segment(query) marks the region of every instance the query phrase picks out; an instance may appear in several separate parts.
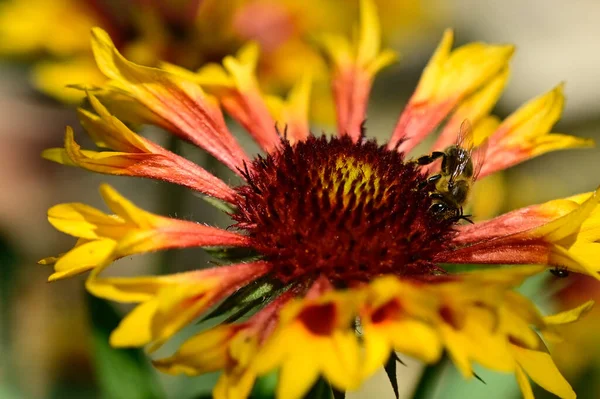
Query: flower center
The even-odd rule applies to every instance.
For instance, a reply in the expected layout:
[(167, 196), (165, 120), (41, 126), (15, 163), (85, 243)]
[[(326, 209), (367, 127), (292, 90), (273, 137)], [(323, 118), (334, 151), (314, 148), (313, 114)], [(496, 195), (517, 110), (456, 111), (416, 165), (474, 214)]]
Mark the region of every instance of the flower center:
[(248, 184), (237, 188), (240, 198), (237, 212), (233, 217), (236, 222), (235, 227), (245, 230), (251, 238), (253, 247), (267, 260), (273, 263), (276, 277), (285, 282), (324, 275), (337, 284), (346, 285), (369, 280), (380, 274), (413, 275), (426, 275), (440, 269), (430, 260), (434, 254), (447, 247), (454, 221), (436, 216), (431, 210), (432, 200), (429, 195), (435, 186), (426, 182), (426, 177), (415, 163), (405, 162), (402, 154), (370, 141), (355, 143), (346, 137), (336, 138), (312, 137), (293, 146), (286, 142), (274, 153), (255, 159), (246, 176)]

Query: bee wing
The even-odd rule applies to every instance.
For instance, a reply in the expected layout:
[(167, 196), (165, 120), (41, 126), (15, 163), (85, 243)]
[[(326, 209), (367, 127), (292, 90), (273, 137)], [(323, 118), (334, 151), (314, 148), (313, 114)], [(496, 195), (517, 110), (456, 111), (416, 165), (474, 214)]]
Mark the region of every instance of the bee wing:
[(473, 181), (477, 180), (480, 173), (486, 157), (488, 149), (489, 140), (486, 138), (482, 143), (478, 145), (474, 152), (473, 161), (474, 166)]
[(474, 141), (472, 125), (468, 119), (466, 119), (461, 123), (460, 127), (455, 144), (457, 146), (465, 149), (469, 151), (473, 149), (474, 145)]
[(449, 182), (454, 182), (458, 176), (462, 175), (468, 163), (470, 162), (474, 147), (473, 129), (469, 120), (465, 119), (461, 124), (455, 145), (455, 146), (465, 150), (459, 154), (456, 160), (457, 164), (455, 169), (450, 173)]

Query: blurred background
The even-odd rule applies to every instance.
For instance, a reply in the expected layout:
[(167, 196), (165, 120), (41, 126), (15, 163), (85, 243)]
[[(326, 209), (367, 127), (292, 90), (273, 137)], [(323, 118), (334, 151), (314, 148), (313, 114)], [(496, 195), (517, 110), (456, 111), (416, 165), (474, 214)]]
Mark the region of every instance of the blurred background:
[[(111, 350), (107, 344), (108, 333), (126, 308), (113, 308), (84, 294), (84, 276), (48, 284), (49, 266), (36, 265), (37, 260), (68, 250), (75, 241), (53, 230), (46, 220), (47, 208), (61, 202), (83, 202), (105, 209), (96, 190), (101, 182), (108, 182), (144, 209), (167, 215), (225, 225), (228, 221), (191, 192), (165, 183), (123, 177), (115, 178), (53, 164), (40, 158), (41, 149), (62, 146), (65, 125), (73, 125), (84, 148), (87, 144), (73, 112), (82, 93), (63, 87), (69, 83), (95, 83), (101, 79), (90, 58), (88, 29), (96, 24), (107, 29), (123, 53), (140, 63), (150, 66), (163, 59), (194, 70), (207, 62), (219, 61), (249, 39), (260, 41), (263, 51), (259, 75), (266, 91), (284, 93), (307, 62), (320, 69), (318, 57), (306, 43), (316, 31), (350, 32), (357, 18), (357, 0), (286, 1), (266, 0), (201, 1), (195, 0), (0, 0), (0, 249), (0, 398), (208, 398), (216, 375), (193, 378), (156, 375), (141, 352)], [(377, 0), (386, 43), (401, 53), (401, 62), (383, 71), (376, 80), (368, 115), (368, 134), (384, 142), (389, 136), (398, 115), (415, 86), (421, 72), (446, 27), (454, 27), (458, 45), (477, 40), (518, 45), (512, 63), (512, 77), (495, 113), (503, 118), (527, 100), (550, 89), (562, 81), (566, 82), (567, 107), (555, 131), (600, 140), (600, 54), (596, 38), (600, 36), (600, 1), (590, 0), (565, 3), (560, 0), (505, 0), (501, 2), (470, 0)], [(597, 149), (560, 152), (537, 158), (480, 184), (475, 195), (485, 217), (515, 208), (595, 189), (600, 183), (600, 157)], [(408, 366), (398, 369), (401, 397), (438, 398), (520, 398), (513, 377), (479, 371), (485, 382), (463, 382), (453, 366), (444, 364), (426, 370), (419, 364), (403, 358)], [(600, 398), (600, 307), (569, 329), (566, 342), (551, 348), (558, 365), (582, 398)], [(590, 278), (572, 275), (560, 280), (548, 273), (522, 288), (547, 312), (574, 306), (590, 298), (600, 298), (600, 285)], [(202, 250), (183, 250), (126, 258), (124, 271), (131, 274), (173, 272), (203, 267), (209, 259)], [(200, 151), (153, 129), (144, 134), (197, 162), (234, 184), (234, 178)], [(316, 76), (313, 117), (320, 129), (332, 131), (332, 117), (326, 84)], [(382, 373), (348, 398), (394, 397)], [(250, 153), (258, 151), (241, 130), (231, 125)], [(269, 381), (262, 382), (268, 392)]]

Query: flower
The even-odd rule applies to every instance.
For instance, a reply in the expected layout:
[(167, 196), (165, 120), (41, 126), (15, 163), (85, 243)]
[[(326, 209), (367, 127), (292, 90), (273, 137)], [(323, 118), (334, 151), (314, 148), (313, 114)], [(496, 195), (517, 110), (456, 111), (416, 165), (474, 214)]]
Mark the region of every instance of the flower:
[[(580, 375), (584, 372), (596, 369), (599, 352), (595, 342), (595, 331), (599, 318), (599, 309), (595, 306), (583, 321), (577, 323), (573, 323), (561, 328), (559, 332), (570, 338), (557, 347), (553, 355), (563, 367), (568, 376), (575, 376)], [(582, 302), (581, 298), (591, 299), (597, 302), (600, 282), (586, 275), (579, 274), (570, 276), (566, 279), (551, 279), (548, 289), (553, 293), (553, 305), (559, 309), (566, 309)], [(595, 381), (590, 382), (595, 385)]]
[[(295, 1), (257, 0), (245, 0), (232, 3), (212, 0), (168, 1), (142, 1), (107, 2), (68, 0), (9, 0), (0, 5), (0, 55), (17, 57), (33, 63), (33, 84), (41, 91), (62, 101), (77, 102), (82, 98), (81, 93), (65, 86), (78, 83), (99, 84), (106, 79), (97, 69), (90, 52), (87, 38), (90, 28), (100, 26), (111, 34), (118, 49), (130, 59), (142, 65), (155, 66), (164, 61), (192, 69), (216, 61), (236, 50), (246, 41), (253, 40), (259, 43), (264, 51), (260, 66), (261, 82), (273, 90), (287, 89), (296, 80), (296, 76), (308, 66), (315, 69), (318, 75), (325, 77), (325, 68), (316, 51), (303, 39), (314, 32), (344, 32), (349, 29), (356, 10), (354, 4), (341, 4), (339, 0), (307, 1), (300, 6)], [(377, 0), (386, 10), (386, 38), (398, 34), (415, 33), (434, 17), (421, 7), (421, 2), (393, 2)]]
[[(114, 151), (81, 151), (68, 128), (64, 148), (46, 150), (43, 156), (53, 161), (102, 173), (153, 178), (183, 185), (212, 198), (235, 222), (226, 230), (145, 213), (105, 185), (100, 189), (115, 215), (108, 215), (82, 204), (63, 204), (49, 210), (49, 219), (59, 230), (80, 238), (74, 249), (57, 259), (52, 280), (92, 269), (85, 286), (91, 293), (110, 300), (139, 303), (112, 334), (111, 343), (118, 347), (149, 345), (153, 351), (194, 319), (228, 316), (225, 322), (188, 339), (174, 355), (153, 361), (157, 368), (169, 373), (199, 374), (223, 369), (213, 394), (218, 398), (246, 398), (256, 378), (278, 369), (278, 398), (301, 398), (321, 375), (339, 391), (355, 389), (380, 366), (395, 362), (395, 350), (434, 364), (445, 349), (466, 379), (474, 376), (473, 363), (515, 375), (526, 399), (533, 396), (529, 378), (563, 399), (576, 395), (557, 369), (543, 340), (557, 339), (559, 325), (575, 321), (591, 307), (591, 302), (552, 316), (542, 316), (532, 302), (515, 291), (524, 279), (548, 269), (561, 268), (598, 277), (598, 267), (592, 262), (598, 249), (599, 193), (593, 192), (532, 206), (473, 224), (464, 224), (467, 193), (474, 180), (551, 150), (590, 146), (590, 140), (549, 133), (563, 106), (561, 87), (529, 103), (501, 122), (489, 114), (506, 81), (512, 46), (474, 43), (452, 50), (452, 31), (446, 32), (386, 146), (367, 138), (364, 120), (369, 90), (377, 72), (394, 59), (391, 51), (381, 49), (379, 24), (373, 2), (362, 0), (361, 23), (355, 43), (340, 36), (323, 36), (321, 42), (328, 57), (337, 112), (338, 136), (312, 136), (306, 116), (310, 80), (302, 78), (287, 100), (264, 96), (255, 75), (258, 51), (252, 44), (224, 60), (223, 66), (210, 66), (195, 73), (170, 64), (161, 69), (139, 66), (122, 56), (104, 30), (93, 29), (92, 46), (99, 68), (110, 81), (87, 93), (89, 107), (79, 109), (79, 118), (98, 146)], [(248, 249), (248, 259), (212, 268), (171, 275), (135, 277), (105, 277), (102, 272), (118, 257), (167, 248), (192, 246)], [(131, 131), (124, 122), (155, 124), (206, 150), (237, 174), (242, 183), (232, 188), (206, 171)], [(249, 158), (226, 127), (221, 108), (250, 132), (265, 154)], [(439, 139), (448, 149), (411, 160), (405, 154), (444, 120), (448, 121)], [(530, 265), (449, 274), (443, 266), (453, 263)], [(473, 124), (472, 136), (467, 130), (466, 118)]]

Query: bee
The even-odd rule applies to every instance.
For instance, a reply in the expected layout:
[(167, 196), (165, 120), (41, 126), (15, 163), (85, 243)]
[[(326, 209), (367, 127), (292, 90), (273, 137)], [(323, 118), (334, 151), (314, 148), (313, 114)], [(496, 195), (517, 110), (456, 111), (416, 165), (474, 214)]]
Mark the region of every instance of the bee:
[(429, 165), (441, 158), (440, 172), (430, 175), (423, 184), (435, 183), (435, 190), (428, 194), (433, 200), (430, 210), (434, 215), (442, 219), (455, 221), (465, 220), (471, 223), (470, 216), (463, 213), (463, 206), (467, 201), (471, 188), (481, 169), (487, 148), (487, 140), (475, 150), (471, 126), (467, 119), (461, 124), (456, 143), (447, 147), (444, 151), (435, 151), (428, 155), (418, 158), (415, 162), (421, 166)]
[(558, 267), (558, 266), (550, 270), (551, 274), (552, 274), (556, 277), (560, 278), (564, 278), (569, 276), (569, 272), (567, 268), (563, 267)]

